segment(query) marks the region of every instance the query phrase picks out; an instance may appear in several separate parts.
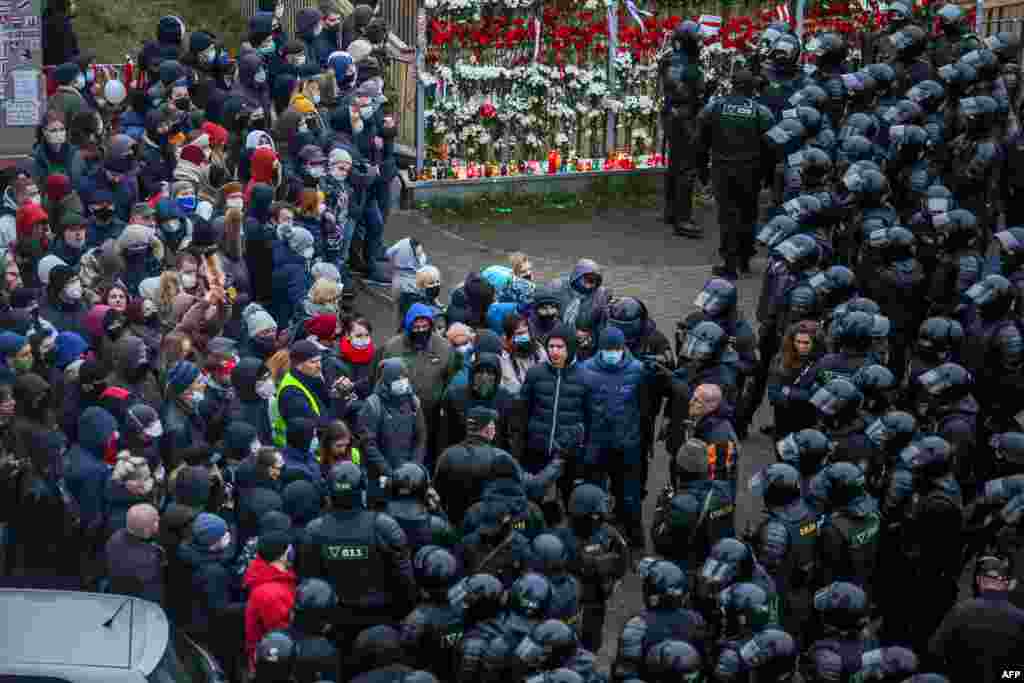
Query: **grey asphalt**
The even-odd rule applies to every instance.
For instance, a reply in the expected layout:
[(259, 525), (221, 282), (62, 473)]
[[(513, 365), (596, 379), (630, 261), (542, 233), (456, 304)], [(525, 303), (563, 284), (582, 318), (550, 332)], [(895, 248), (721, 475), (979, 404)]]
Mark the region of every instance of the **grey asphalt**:
[[(706, 236), (701, 241), (672, 236), (670, 228), (661, 222), (661, 209), (655, 205), (649, 209), (608, 211), (585, 222), (569, 222), (562, 225), (530, 220), (529, 215), (515, 216), (508, 222), (482, 224), (434, 225), (424, 214), (413, 211), (392, 212), (386, 227), (387, 245), (410, 235), (423, 245), (430, 261), (442, 271), (443, 301), (449, 287), (456, 286), (471, 271), (495, 264), (506, 264), (509, 252), (524, 251), (534, 264), (535, 281), (546, 282), (570, 271), (578, 258), (591, 258), (603, 267), (604, 283), (615, 295), (636, 297), (643, 301), (659, 329), (671, 339), (676, 322), (693, 310), (695, 294), (709, 277), (717, 255), (718, 234), (713, 207), (697, 208), (694, 219), (706, 228)], [(766, 410), (762, 408), (747, 440), (741, 447), (736, 526), (738, 532), (758, 516), (761, 504), (747, 493), (746, 483), (754, 473), (774, 460), (770, 440), (759, 433), (757, 427), (764, 422)], [(606, 669), (625, 621), (641, 607), (639, 580), (632, 572), (610, 603), (603, 649), (599, 654), (602, 666)], [(382, 288), (360, 286), (355, 307), (374, 322), (376, 343), (382, 343), (395, 328), (395, 314)], [(644, 523), (650, 524), (657, 494), (667, 481), (667, 456), (660, 444), (650, 471)], [(739, 280), (740, 306), (748, 320), (752, 319), (764, 261), (755, 258), (753, 276)], [(644, 555), (634, 552), (634, 565)]]

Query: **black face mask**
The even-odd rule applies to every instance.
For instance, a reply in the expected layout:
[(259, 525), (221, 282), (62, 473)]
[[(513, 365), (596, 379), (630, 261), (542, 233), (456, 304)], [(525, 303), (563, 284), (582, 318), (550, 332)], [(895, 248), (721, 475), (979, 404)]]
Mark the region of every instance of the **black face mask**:
[(429, 342), (431, 331), (429, 330), (425, 330), (421, 331), (414, 331), (410, 332), (410, 337), (415, 348), (420, 349), (425, 349)]
[(426, 297), (430, 300), (435, 300), (439, 296), (440, 290), (440, 285), (429, 287), (424, 290)]
[(174, 103), (175, 106), (179, 111), (186, 112), (190, 111), (191, 107), (191, 101), (189, 97), (183, 97), (175, 100)]
[(99, 222), (106, 223), (113, 219), (114, 213), (113, 207), (104, 207), (95, 208), (93, 212)]

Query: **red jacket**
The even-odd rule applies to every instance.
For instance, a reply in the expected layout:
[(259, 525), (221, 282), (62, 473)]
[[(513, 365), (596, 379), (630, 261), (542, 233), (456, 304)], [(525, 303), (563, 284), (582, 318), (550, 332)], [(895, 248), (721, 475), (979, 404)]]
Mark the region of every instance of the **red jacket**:
[(290, 612), (294, 603), (297, 583), (297, 576), (293, 570), (281, 570), (257, 556), (253, 559), (245, 573), (243, 584), (248, 591), (249, 597), (246, 605), (245, 622), (246, 651), (251, 667), (255, 650), (262, 637), (272, 630), (286, 628), (290, 622)]

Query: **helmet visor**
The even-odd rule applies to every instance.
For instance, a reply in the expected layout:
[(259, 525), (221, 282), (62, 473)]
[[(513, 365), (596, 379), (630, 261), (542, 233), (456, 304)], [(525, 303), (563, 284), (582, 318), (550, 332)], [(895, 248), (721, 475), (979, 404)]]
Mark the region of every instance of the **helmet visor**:
[(771, 143), (780, 146), (785, 146), (790, 141), (791, 137), (787, 131), (778, 126), (774, 126), (767, 131), (765, 135)]
[(695, 360), (705, 360), (710, 358), (713, 354), (714, 350), (712, 345), (709, 341), (690, 335), (687, 340), (684, 350), (684, 355), (689, 358)]
[(950, 202), (948, 198), (942, 197), (931, 197), (927, 199), (927, 207), (929, 212), (934, 214), (939, 213), (948, 212), (950, 208)]
[(802, 256), (799, 245), (792, 241), (788, 240), (781, 243), (774, 248), (777, 255), (788, 263), (793, 264)]
[(935, 368), (923, 374), (919, 377), (918, 381), (928, 394), (932, 395), (936, 395), (941, 393), (952, 386), (952, 382), (948, 378), (945, 373), (939, 372), (939, 368)]
[[(901, 30), (888, 37), (890, 42), (893, 47), (898, 50), (903, 50), (909, 48), (913, 43), (913, 41), (909, 35)], [(898, 16), (894, 17), (898, 20), (902, 17), (897, 13), (893, 13)]]
[(737, 577), (737, 568), (735, 564), (731, 563), (723, 562), (714, 558), (708, 558), (701, 569), (700, 574), (698, 578), (700, 582), (715, 591), (720, 590), (731, 583)]
[(815, 407), (818, 412), (828, 416), (834, 416), (845, 407), (846, 401), (833, 394), (826, 388), (821, 388), (811, 398), (810, 403)]
[(877, 447), (882, 447), (888, 436), (888, 431), (882, 419), (875, 419), (865, 430), (865, 436)]
[(762, 227), (757, 236), (757, 241), (761, 244), (769, 247), (773, 247), (778, 244), (784, 236), (784, 232), (778, 224), (770, 222)]
[(984, 305), (990, 303), (994, 298), (994, 290), (988, 286), (984, 282), (974, 283), (966, 292), (965, 296), (976, 305)]
[(787, 463), (794, 463), (799, 461), (801, 449), (795, 438), (795, 434), (790, 434), (776, 442), (775, 446), (777, 455), (780, 460)]
[(528, 669), (535, 669), (539, 667), (543, 664), (545, 657), (545, 648), (541, 645), (537, 643), (530, 637), (526, 637), (520, 642), (515, 651), (515, 657)]

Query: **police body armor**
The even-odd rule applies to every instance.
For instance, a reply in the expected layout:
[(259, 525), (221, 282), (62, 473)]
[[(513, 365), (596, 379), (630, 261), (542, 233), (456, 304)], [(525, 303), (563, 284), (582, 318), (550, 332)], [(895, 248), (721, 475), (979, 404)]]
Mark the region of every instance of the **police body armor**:
[(827, 523), (838, 530), (844, 542), (849, 563), (856, 577), (853, 581), (862, 587), (871, 596), (871, 586), (878, 560), (878, 548), (880, 540), (881, 519), (879, 513), (873, 511), (862, 517), (854, 517), (841, 511), (829, 516)]
[(779, 587), (780, 592), (808, 588), (816, 581), (818, 574), (818, 544), (819, 526), (817, 514), (809, 507), (801, 502), (798, 506), (770, 512), (769, 516), (771, 520), (784, 526), (788, 535), (789, 549), (784, 566), (782, 579), (786, 585)]
[(862, 657), (865, 652), (877, 647), (877, 644), (858, 639), (854, 640), (825, 639), (814, 642), (807, 651), (803, 661), (802, 672), (805, 683), (856, 683), (861, 680)]
[(668, 640), (682, 640), (691, 644), (703, 655), (707, 655), (705, 651), (707, 634), (707, 626), (702, 616), (698, 613), (685, 608), (675, 609), (645, 609), (640, 615), (644, 620), (647, 626), (642, 645), (642, 653), (646, 653), (655, 645)]
[[(936, 577), (942, 574), (940, 567), (932, 566), (926, 567), (922, 566), (923, 556), (921, 538), (936, 531), (925, 528), (930, 521), (925, 515), (924, 508), (928, 504), (933, 510), (941, 506), (951, 510), (962, 510), (962, 499), (958, 486), (952, 487), (933, 488), (924, 494), (914, 492), (910, 499), (902, 529), (903, 533), (901, 546), (906, 560), (910, 562), (915, 576), (931, 575)], [(956, 559), (948, 563), (959, 566), (960, 546), (955, 547)], [(960, 529), (948, 529), (950, 534), (956, 533), (958, 541)]]
[(452, 605), (420, 605), (406, 619), (417, 621), (422, 631), (417, 643), (417, 651), (408, 653), (414, 660), (419, 668), (431, 671), (442, 681), (453, 681), (457, 670), (458, 656), (464, 632), (464, 625), (460, 609)]
[(337, 591), (340, 606), (360, 608), (372, 607), (368, 597), (377, 592), (389, 593), (393, 591), (394, 572), (390, 563), (383, 555), (377, 545), (375, 524), (379, 513), (368, 511), (361, 511), (344, 524), (333, 516), (321, 518), (323, 522), (311, 531), (311, 540), (318, 548), (324, 575)]
[(610, 597), (621, 574), (621, 568), (628, 559), (626, 555), (627, 546), (618, 531), (605, 523), (586, 539), (578, 538), (575, 551), (574, 571), (580, 578), (582, 591), (581, 603), (602, 602)]

